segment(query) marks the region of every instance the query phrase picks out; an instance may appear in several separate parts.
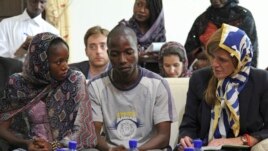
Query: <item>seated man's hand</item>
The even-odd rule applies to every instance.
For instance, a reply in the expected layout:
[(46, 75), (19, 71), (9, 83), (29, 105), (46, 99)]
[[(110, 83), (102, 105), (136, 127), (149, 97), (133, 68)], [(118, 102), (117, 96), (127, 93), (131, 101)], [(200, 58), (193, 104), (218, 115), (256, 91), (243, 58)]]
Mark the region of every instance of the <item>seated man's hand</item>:
[(28, 36), (24, 42), (23, 44), (22, 42), (22, 44), (16, 51), (14, 55), (17, 57), (23, 57), (27, 52), (29, 46), (31, 42), (33, 37), (32, 36)]

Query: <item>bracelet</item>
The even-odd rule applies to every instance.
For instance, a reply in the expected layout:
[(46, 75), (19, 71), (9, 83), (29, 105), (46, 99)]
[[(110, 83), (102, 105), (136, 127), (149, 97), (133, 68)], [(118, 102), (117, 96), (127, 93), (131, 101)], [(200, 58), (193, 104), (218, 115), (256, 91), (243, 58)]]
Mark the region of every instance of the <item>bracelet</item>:
[(250, 136), (249, 134), (244, 134), (245, 137), (248, 143), (248, 146), (252, 147), (250, 146), (252, 146)]
[(57, 141), (53, 141), (51, 142), (50, 143), (50, 144), (52, 148), (53, 151), (61, 147), (61, 143), (60, 143)]

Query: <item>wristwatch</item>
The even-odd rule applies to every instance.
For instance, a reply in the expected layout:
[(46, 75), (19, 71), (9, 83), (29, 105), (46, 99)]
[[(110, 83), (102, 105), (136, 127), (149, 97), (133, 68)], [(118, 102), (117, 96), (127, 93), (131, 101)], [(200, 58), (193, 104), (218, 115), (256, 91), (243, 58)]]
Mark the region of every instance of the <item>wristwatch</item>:
[(244, 145), (248, 145), (248, 141), (245, 135), (244, 135), (240, 137), (243, 144)]

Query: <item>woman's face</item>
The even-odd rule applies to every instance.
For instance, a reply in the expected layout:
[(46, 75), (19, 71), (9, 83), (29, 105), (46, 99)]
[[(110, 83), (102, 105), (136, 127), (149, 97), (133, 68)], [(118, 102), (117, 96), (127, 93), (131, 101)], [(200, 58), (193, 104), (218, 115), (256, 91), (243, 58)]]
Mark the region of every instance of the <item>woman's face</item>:
[(235, 64), (234, 66), (235, 59), (231, 57), (229, 53), (226, 51), (222, 49), (219, 49), (211, 53), (210, 60), (213, 72), (215, 77), (219, 79), (223, 79), (232, 74), (235, 70)]
[(165, 76), (170, 77), (180, 77), (182, 73), (183, 69), (183, 64), (180, 59), (178, 55), (168, 55), (163, 57), (163, 68), (165, 75)]
[(48, 58), (50, 73), (52, 77), (56, 80), (60, 81), (66, 78), (69, 67), (68, 65), (69, 51), (67, 47), (64, 43), (61, 43), (54, 45), (50, 47), (48, 51), (50, 52)]
[(148, 6), (146, 2), (146, 0), (136, 0), (134, 6), (134, 15), (135, 19), (139, 22), (146, 22), (150, 17), (150, 12)]

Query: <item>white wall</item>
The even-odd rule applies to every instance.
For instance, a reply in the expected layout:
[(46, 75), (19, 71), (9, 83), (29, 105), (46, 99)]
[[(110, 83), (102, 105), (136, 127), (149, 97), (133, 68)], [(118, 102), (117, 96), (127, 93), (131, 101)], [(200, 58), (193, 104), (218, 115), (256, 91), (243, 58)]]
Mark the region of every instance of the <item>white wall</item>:
[[(75, 62), (82, 61), (87, 59), (84, 52), (83, 36), (87, 29), (95, 25), (99, 25), (110, 30), (122, 19), (128, 19), (131, 17), (134, 0), (71, 0), (70, 7), (70, 20), (71, 36), (70, 45), (71, 53), (70, 62)], [(184, 44), (185, 40), (195, 18), (205, 10), (210, 4), (209, 0), (163, 0), (164, 4), (165, 21), (167, 34), (167, 41), (174, 40)], [(268, 55), (268, 42), (265, 42), (268, 31), (268, 23), (265, 19), (268, 12), (268, 9), (266, 9), (264, 4), (265, 0), (258, 0), (258, 2), (251, 0), (240, 0), (240, 5), (250, 9), (256, 21), (259, 43), (259, 59), (258, 67), (263, 69), (268, 66), (268, 59), (264, 58)]]
[(99, 25), (106, 29), (111, 30), (118, 22), (124, 18), (129, 19), (132, 14), (132, 7), (135, 0), (71, 0), (70, 9), (70, 25), (71, 31), (70, 46), (71, 54), (69, 62), (75, 62), (79, 61), (86, 60), (84, 41), (84, 35), (89, 28), (96, 25)]

